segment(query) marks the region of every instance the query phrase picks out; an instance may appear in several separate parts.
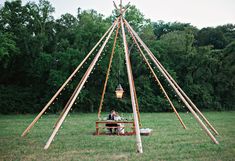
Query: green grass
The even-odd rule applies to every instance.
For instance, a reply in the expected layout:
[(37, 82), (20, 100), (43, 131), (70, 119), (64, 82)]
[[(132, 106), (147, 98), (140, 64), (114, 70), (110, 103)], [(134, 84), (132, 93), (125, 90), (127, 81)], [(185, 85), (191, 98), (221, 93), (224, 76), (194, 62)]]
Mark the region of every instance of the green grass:
[(34, 126), (27, 137), (21, 138), (20, 136), (23, 131), (36, 115), (16, 115), (8, 116), (0, 115), (0, 160), (87, 160), (142, 160), (146, 161), (155, 160), (174, 160), (219, 161), (235, 160), (235, 112), (206, 112), (205, 115), (215, 127), (220, 134), (217, 138), (220, 143), (219, 145), (214, 144), (206, 134), (201, 129), (190, 113), (180, 113), (188, 129), (184, 130), (173, 113), (145, 113), (141, 114), (142, 122), (143, 126), (147, 128), (152, 128), (153, 132), (151, 136), (143, 136), (142, 139), (144, 154), (137, 154), (135, 144), (135, 136), (93, 136), (92, 134), (95, 130), (95, 126), (96, 114), (72, 114), (67, 119), (55, 140), (51, 145), (49, 149), (45, 151), (43, 148), (52, 131), (52, 126), (58, 116), (54, 115), (46, 115)]

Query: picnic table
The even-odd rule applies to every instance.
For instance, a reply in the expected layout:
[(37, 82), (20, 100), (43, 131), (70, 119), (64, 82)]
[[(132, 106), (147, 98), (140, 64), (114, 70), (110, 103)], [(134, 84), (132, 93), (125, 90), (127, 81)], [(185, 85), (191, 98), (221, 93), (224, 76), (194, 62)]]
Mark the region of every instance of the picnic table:
[[(127, 121), (119, 120), (121, 121), (109, 120), (104, 120), (100, 121), (96, 121), (96, 133), (94, 134), (99, 135), (108, 134), (106, 133), (101, 133), (100, 130), (104, 129), (113, 128), (111, 129), (116, 129), (120, 128), (117, 124), (122, 124), (123, 126), (121, 128), (124, 129), (125, 129), (125, 133), (120, 133), (117, 129), (117, 135), (135, 135), (135, 125), (134, 121)], [(131, 129), (131, 131), (126, 131), (126, 129)], [(109, 126), (106, 126), (107, 123)], [(113, 126), (110, 126), (111, 125), (113, 124)]]

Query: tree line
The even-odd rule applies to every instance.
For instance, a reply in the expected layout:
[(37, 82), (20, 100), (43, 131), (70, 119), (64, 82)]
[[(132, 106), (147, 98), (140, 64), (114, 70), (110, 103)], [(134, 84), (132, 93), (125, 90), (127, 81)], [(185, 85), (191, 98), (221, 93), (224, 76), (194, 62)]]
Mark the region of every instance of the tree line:
[[(37, 3), (29, 2), (22, 6), (21, 0), (7, 1), (0, 7), (0, 113), (6, 114), (15, 113), (34, 113), (40, 111), (62, 84), (110, 26), (116, 17), (115, 9), (110, 16), (105, 18), (102, 14), (98, 13), (94, 10), (84, 10), (78, 8), (76, 17), (67, 13), (56, 19), (52, 15), (55, 10), (49, 1), (41, 0)], [(134, 6), (130, 6), (125, 16), (126, 18), (155, 55), (198, 107), (203, 110), (235, 110), (235, 24), (229, 24), (199, 29), (187, 23), (174, 22), (170, 23), (162, 21), (152, 22), (148, 19)], [(140, 111), (145, 112), (172, 111), (159, 87), (151, 76), (150, 72), (139, 53), (130, 36), (128, 36), (128, 45), (130, 49), (130, 55)], [(114, 109), (125, 112), (132, 112), (127, 76), (124, 58), (124, 54), (121, 34), (119, 34), (111, 71), (104, 100), (103, 111)], [(97, 112), (113, 43), (114, 37), (113, 35), (104, 50), (102, 57), (85, 85), (74, 106), (73, 111), (86, 112)], [(98, 50), (97, 48), (92, 56), (52, 105), (49, 112), (54, 113), (61, 111)], [(169, 86), (167, 82), (155, 67), (155, 71), (176, 107), (180, 111), (187, 111), (182, 103)], [(115, 98), (115, 89), (120, 82), (124, 89), (124, 98), (120, 100)]]

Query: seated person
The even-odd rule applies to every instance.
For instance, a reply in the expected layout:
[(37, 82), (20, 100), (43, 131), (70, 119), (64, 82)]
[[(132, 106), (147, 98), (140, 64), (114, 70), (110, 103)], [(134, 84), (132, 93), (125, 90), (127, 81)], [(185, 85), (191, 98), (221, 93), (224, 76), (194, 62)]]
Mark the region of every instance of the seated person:
[(115, 110), (112, 110), (108, 116), (107, 120), (114, 120), (114, 117), (116, 113)]
[[(107, 121), (110, 120), (114, 120), (114, 118), (116, 114), (115, 110), (112, 110), (108, 116)], [(107, 127), (114, 127), (118, 126), (118, 124), (106, 124)], [(110, 133), (112, 133), (112, 129), (114, 128), (106, 128), (108, 129)], [(116, 127), (114, 131), (116, 132), (117, 131)]]

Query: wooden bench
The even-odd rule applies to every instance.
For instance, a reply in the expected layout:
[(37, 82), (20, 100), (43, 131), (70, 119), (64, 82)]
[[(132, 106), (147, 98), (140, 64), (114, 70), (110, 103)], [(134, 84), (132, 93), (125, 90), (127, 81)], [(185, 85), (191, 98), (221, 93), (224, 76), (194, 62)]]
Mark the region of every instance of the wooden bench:
[[(116, 129), (120, 128), (119, 126), (115, 126), (115, 125), (119, 124), (123, 124), (124, 126), (122, 127), (121, 128), (125, 130), (130, 129), (132, 130), (129, 132), (127, 131), (123, 134), (121, 133), (117, 130), (117, 135), (135, 135), (135, 126), (134, 121), (118, 121), (110, 120), (106, 120), (104, 121), (96, 121), (96, 131), (95, 135), (104, 135), (108, 133), (103, 133), (99, 131), (102, 129), (110, 129), (108, 128)], [(112, 125), (113, 124), (114, 126), (106, 126), (106, 124)]]

